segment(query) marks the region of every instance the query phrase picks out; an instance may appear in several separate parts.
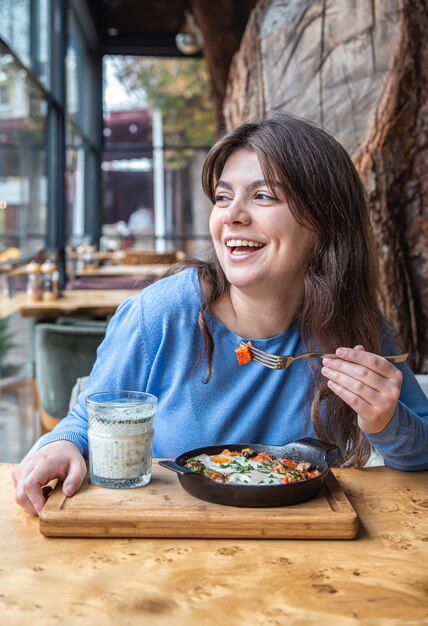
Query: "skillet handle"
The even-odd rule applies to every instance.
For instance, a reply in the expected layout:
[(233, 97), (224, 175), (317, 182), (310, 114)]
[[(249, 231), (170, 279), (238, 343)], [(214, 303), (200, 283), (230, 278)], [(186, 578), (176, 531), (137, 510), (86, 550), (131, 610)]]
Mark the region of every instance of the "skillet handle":
[(170, 460), (161, 460), (157, 463), (160, 465), (177, 473), (178, 474), (182, 475), (186, 474), (199, 475), (187, 468), (181, 466), (174, 461)]
[(293, 443), (307, 445), (317, 449), (321, 452), (324, 451), (324, 456), (330, 451), (338, 447), (334, 444), (329, 443), (310, 437), (299, 439)]

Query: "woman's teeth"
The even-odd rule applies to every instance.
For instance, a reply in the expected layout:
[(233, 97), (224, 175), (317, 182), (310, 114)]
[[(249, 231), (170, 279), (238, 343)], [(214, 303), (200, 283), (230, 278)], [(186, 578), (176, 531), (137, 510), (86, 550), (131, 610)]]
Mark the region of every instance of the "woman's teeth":
[(243, 240), (235, 239), (237, 240), (228, 240), (226, 244), (229, 247), (245, 246), (254, 247), (263, 247), (263, 244), (258, 242), (253, 241)]
[(250, 240), (244, 240), (236, 239), (234, 240), (229, 240), (226, 242), (226, 246), (231, 249), (231, 254), (235, 256), (244, 255), (248, 253), (250, 248), (261, 248), (265, 245), (262, 243)]

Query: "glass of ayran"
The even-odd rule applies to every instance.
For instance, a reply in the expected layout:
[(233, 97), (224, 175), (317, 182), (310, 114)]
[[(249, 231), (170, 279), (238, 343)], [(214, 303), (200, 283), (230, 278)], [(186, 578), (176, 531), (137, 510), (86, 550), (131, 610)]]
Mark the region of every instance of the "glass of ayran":
[(157, 397), (149, 393), (130, 391), (106, 391), (93, 393), (87, 396), (86, 401), (88, 416), (88, 434), (90, 477), (91, 483), (108, 488), (131, 488), (144, 486), (150, 482), (152, 465), (153, 423), (157, 405)]

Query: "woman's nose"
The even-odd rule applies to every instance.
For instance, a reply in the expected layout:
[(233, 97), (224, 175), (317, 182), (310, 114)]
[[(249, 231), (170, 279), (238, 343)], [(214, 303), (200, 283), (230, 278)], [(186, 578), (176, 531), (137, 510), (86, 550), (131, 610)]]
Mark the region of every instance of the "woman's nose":
[(245, 203), (237, 198), (235, 198), (224, 211), (222, 218), (224, 224), (231, 224), (235, 223), (248, 224), (251, 222), (251, 216), (249, 212), (246, 207)]

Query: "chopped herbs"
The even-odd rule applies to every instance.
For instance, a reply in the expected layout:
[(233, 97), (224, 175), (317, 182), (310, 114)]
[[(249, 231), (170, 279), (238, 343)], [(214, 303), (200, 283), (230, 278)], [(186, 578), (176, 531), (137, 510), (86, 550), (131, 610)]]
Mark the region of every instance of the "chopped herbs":
[(282, 458), (277, 458), (267, 452), (259, 453), (249, 448), (238, 451), (231, 451), (225, 448), (220, 454), (214, 455), (202, 454), (188, 460), (184, 464), (188, 469), (201, 474), (217, 482), (245, 485), (282, 484), (304, 481), (320, 475), (319, 470), (306, 461), (297, 462), (293, 460)]

